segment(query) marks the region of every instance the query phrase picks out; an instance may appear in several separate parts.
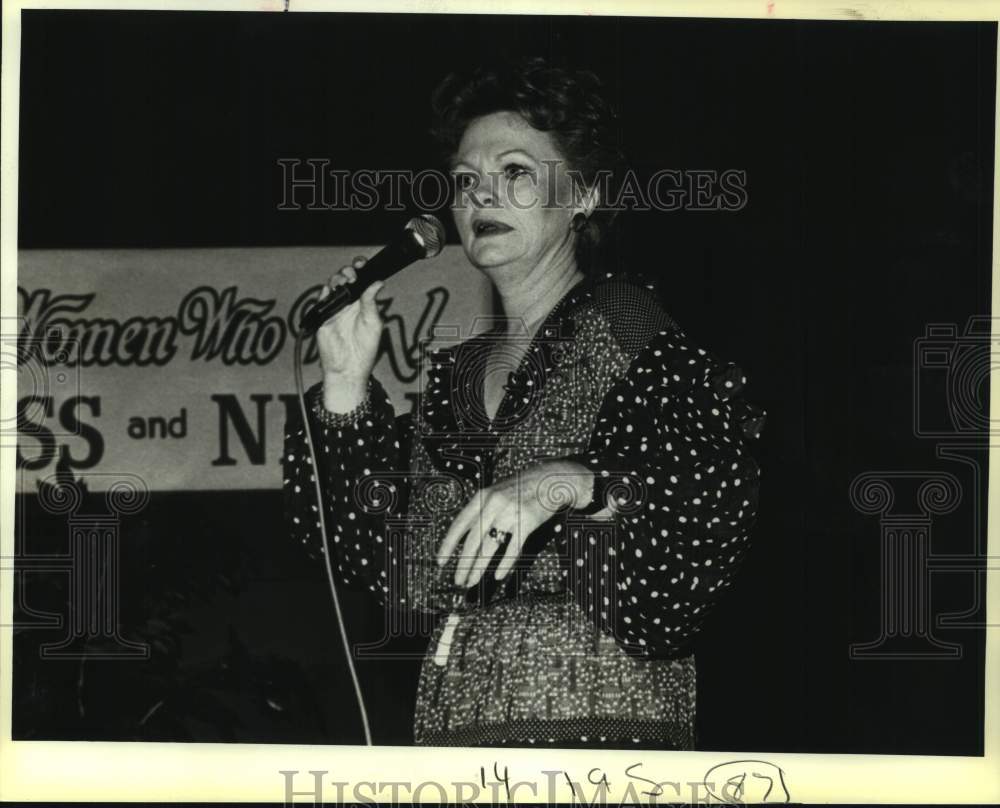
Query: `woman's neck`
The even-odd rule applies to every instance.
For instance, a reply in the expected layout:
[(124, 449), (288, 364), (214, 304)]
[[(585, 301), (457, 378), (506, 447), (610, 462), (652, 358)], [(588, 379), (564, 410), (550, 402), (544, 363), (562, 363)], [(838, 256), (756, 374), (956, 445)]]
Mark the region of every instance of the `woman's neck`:
[(584, 277), (582, 273), (573, 262), (560, 271), (541, 274), (536, 281), (518, 284), (516, 287), (498, 288), (505, 317), (508, 323), (507, 331), (508, 335), (524, 336), (520, 325), (527, 329), (528, 336), (531, 336), (565, 294)]

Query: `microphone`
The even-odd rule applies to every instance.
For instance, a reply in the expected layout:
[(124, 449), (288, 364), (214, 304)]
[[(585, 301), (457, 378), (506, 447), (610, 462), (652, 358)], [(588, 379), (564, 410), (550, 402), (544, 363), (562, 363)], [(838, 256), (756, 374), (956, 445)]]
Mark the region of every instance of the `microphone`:
[(358, 282), (341, 285), (323, 300), (317, 301), (305, 311), (300, 322), (300, 329), (304, 337), (311, 336), (328, 320), (344, 308), (359, 299), (365, 288), (377, 281), (383, 281), (417, 260), (436, 257), (441, 251), (445, 241), (444, 227), (434, 215), (422, 214), (411, 219), (400, 235), (367, 261), (359, 274)]

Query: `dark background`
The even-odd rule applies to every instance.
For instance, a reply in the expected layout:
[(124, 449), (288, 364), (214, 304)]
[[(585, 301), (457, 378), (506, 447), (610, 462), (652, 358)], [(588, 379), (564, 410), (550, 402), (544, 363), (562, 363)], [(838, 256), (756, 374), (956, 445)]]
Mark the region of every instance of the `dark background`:
[[(941, 378), (914, 384), (914, 343), (931, 323), (957, 323), (989, 313), (996, 35), (995, 24), (714, 21), (626, 18), (74, 12), (24, 12), (22, 35), (19, 248), (67, 248), (378, 244), (406, 218), (398, 213), (282, 212), (279, 158), (326, 158), (337, 168), (426, 168), (432, 159), (427, 137), (430, 90), (445, 73), (502, 53), (544, 54), (558, 63), (592, 67), (606, 79), (623, 116), (623, 143), (640, 175), (664, 168), (745, 169), (749, 204), (741, 211), (625, 214), (616, 256), (619, 267), (655, 277), (668, 310), (700, 343), (745, 368), (748, 398), (768, 409), (768, 422), (757, 453), (765, 473), (755, 544), (736, 586), (707, 625), (698, 651), (700, 748), (754, 751), (983, 754), (983, 631), (971, 627), (935, 629), (936, 637), (962, 646), (961, 660), (850, 660), (849, 646), (879, 636), (879, 519), (855, 512), (847, 495), (852, 479), (866, 470), (954, 472), (966, 489), (961, 507), (933, 523), (934, 553), (971, 553), (975, 547), (975, 490), (968, 467), (935, 456), (936, 440), (913, 435), (914, 394), (944, 412), (947, 390)], [(307, 566), (282, 536), (279, 492), (161, 493), (125, 526), (122, 583), (127, 628), (161, 641), (151, 662), (112, 666), (38, 661), (32, 650), (20, 653), (15, 670), (15, 737), (360, 742), (360, 731), (322, 571)], [(360, 664), (377, 743), (408, 744), (416, 662), (377, 661)], [(976, 609), (973, 572), (932, 575), (934, 614)], [(355, 641), (379, 637), (382, 615), (359, 593), (342, 593)], [(28, 497), (20, 504), (20, 527), (37, 546), (65, 532)], [(158, 598), (173, 603), (160, 636), (147, 618)]]

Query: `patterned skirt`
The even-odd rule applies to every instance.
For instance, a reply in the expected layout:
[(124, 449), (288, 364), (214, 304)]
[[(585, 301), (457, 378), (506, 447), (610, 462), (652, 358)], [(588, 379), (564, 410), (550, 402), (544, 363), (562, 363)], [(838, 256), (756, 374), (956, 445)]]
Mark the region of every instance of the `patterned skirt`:
[(586, 746), (609, 748), (693, 749), (694, 745), (695, 668), (693, 655), (679, 660), (648, 660), (626, 655), (615, 640), (590, 623), (579, 606), (565, 592), (499, 600), (464, 613), (452, 614), (435, 629), (419, 680), (414, 731), (416, 744), (438, 746)]

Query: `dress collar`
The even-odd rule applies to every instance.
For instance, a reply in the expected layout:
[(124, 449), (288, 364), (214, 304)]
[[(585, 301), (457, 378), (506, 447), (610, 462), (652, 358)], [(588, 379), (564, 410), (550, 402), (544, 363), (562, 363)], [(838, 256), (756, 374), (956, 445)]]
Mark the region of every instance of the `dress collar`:
[[(517, 370), (509, 374), (504, 395), (492, 420), (486, 415), (483, 396), (483, 385), (490, 349), (500, 336), (500, 324), (461, 343), (432, 348), (428, 352), (429, 368), (420, 403), (421, 413), (420, 422), (421, 438), (436, 467), (464, 476), (482, 486), (492, 481), (492, 458), (500, 437), (520, 423), (542, 393), (546, 379), (553, 369), (553, 351), (573, 337), (574, 324), (571, 313), (592, 296), (594, 279), (584, 278), (568, 290), (552, 309), (532, 337)], [(480, 481), (484, 470), (485, 482)]]

